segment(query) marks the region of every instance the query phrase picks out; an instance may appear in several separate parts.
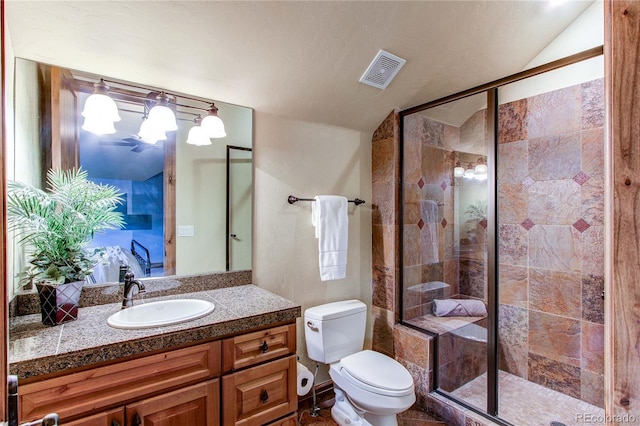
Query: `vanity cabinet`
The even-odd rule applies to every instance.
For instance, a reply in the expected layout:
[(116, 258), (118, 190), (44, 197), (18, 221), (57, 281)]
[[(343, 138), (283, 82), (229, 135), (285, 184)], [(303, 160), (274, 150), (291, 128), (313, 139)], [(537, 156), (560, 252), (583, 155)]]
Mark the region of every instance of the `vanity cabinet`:
[(51, 412), (58, 413), (63, 424), (71, 426), (130, 426), (191, 425), (195, 426), (234, 425), (261, 425), (276, 421), (277, 425), (288, 425), (285, 415), (294, 418), (297, 407), (296, 380), (296, 325), (294, 323), (173, 350), (32, 382), (21, 384), (19, 395), (20, 420), (24, 421), (38, 419)]

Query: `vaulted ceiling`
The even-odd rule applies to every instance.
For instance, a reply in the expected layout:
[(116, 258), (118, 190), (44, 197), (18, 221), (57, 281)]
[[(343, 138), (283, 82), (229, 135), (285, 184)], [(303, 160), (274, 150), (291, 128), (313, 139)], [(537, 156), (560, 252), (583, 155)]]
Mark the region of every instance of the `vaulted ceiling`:
[[(9, 0), (5, 3), (11, 43), (16, 56), (245, 106), (282, 116), (371, 132), (395, 106), (403, 109), (496, 79), (519, 71), (590, 5), (593, 1), (572, 1), (556, 5), (546, 0), (512, 1), (219, 1), (51, 1), (39, 2)], [(386, 91), (373, 88), (358, 81), (380, 48), (408, 60)]]

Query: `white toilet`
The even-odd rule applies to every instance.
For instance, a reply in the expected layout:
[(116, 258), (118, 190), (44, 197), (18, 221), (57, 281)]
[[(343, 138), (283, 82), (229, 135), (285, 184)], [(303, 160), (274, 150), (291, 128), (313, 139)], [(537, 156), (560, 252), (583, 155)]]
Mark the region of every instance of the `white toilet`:
[(366, 321), (366, 305), (358, 300), (346, 300), (317, 306), (307, 309), (304, 315), (306, 344), (308, 355), (314, 361), (330, 365), (329, 373), (333, 381), (336, 395), (335, 403), (332, 409), (332, 417), (341, 426), (350, 425), (397, 426), (396, 415), (410, 408), (416, 401), (412, 376), (400, 363), (385, 355), (369, 350), (363, 350)]

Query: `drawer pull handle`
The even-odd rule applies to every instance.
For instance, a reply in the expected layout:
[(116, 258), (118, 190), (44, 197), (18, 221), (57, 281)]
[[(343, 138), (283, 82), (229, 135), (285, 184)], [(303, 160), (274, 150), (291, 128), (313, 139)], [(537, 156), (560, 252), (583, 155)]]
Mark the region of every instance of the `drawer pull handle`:
[(262, 391), (260, 399), (263, 404), (265, 404), (268, 402), (269, 396), (267, 391), (266, 389)]
[(137, 412), (133, 417), (131, 424), (131, 426), (140, 426), (142, 423), (140, 418)]
[(266, 339), (261, 346), (261, 349), (262, 353), (267, 353), (267, 352), (269, 348), (268, 343), (267, 345)]

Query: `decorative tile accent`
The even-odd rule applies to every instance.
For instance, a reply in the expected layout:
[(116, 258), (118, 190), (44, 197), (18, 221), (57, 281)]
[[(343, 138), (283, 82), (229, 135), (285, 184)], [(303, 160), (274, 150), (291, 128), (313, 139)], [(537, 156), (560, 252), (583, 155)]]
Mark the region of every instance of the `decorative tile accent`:
[(447, 223), (446, 219), (442, 219), (441, 224), (442, 227), (445, 228), (447, 224)]
[(577, 175), (573, 177), (573, 180), (577, 183), (582, 186), (590, 177), (582, 171), (580, 171)]
[(525, 188), (529, 188), (531, 186), (535, 183), (535, 181), (532, 177), (528, 176), (527, 176), (521, 182), (522, 184)]
[(535, 226), (535, 223), (528, 218), (521, 223), (521, 226), (525, 228), (528, 231)]
[(479, 226), (486, 230), (487, 226), (487, 220), (485, 219), (483, 219), (478, 222)]
[(590, 227), (590, 226), (587, 222), (582, 219), (577, 220), (572, 226), (580, 232), (582, 233)]
[(422, 179), (424, 178), (420, 178), (420, 179), (417, 184), (418, 185), (421, 190), (425, 184), (424, 180)]
[(417, 225), (418, 225), (418, 226), (421, 231), (424, 226), (425, 225), (422, 219), (420, 219)]
[(443, 191), (446, 190), (447, 186), (448, 186), (446, 181), (443, 181), (440, 186), (441, 186), (441, 187)]

